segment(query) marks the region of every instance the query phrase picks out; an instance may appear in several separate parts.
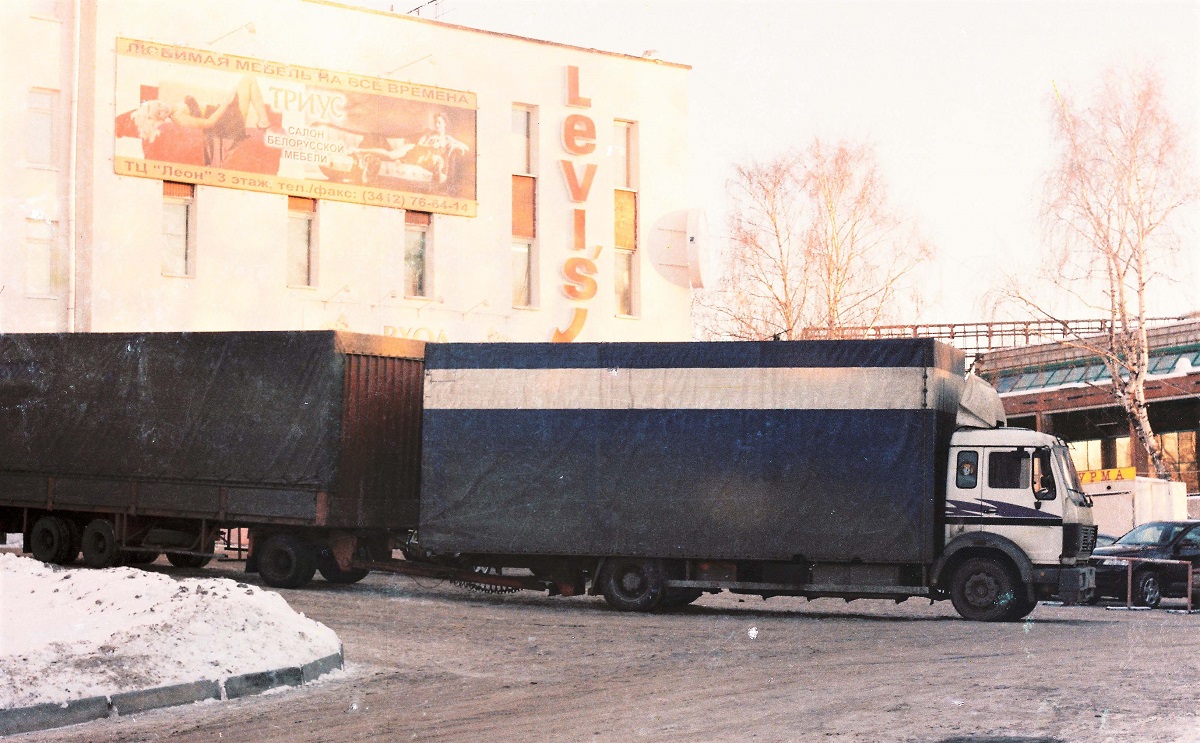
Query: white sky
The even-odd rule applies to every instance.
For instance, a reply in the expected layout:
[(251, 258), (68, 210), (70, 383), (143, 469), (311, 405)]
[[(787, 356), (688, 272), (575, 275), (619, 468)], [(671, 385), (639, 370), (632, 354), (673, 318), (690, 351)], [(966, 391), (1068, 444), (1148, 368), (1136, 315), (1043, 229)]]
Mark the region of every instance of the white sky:
[[(774, 0), (442, 0), (440, 21), (634, 55), (653, 49), (658, 58), (690, 65), (690, 143), (694, 206), (706, 209), (715, 244), (724, 241), (727, 206), (724, 188), (734, 162), (768, 158), (791, 147), (803, 148), (816, 135), (832, 140), (850, 138), (874, 142), (893, 203), (917, 221), (939, 251), (927, 290), (929, 305), (918, 319), (927, 322), (967, 322), (985, 319), (982, 297), (998, 271), (1032, 270), (1043, 250), (1036, 222), (1040, 178), (1051, 162), (1049, 99), (1054, 84), (1082, 95), (1094, 90), (1105, 67), (1151, 63), (1162, 73), (1172, 112), (1188, 136), (1194, 162), (1200, 163), (1200, 0), (1152, 2), (1039, 1), (1033, 2)], [(1200, 209), (1191, 209), (1176, 285), (1161, 287), (1153, 315), (1200, 311)], [(366, 0), (362, 4), (408, 11), (425, 0)]]

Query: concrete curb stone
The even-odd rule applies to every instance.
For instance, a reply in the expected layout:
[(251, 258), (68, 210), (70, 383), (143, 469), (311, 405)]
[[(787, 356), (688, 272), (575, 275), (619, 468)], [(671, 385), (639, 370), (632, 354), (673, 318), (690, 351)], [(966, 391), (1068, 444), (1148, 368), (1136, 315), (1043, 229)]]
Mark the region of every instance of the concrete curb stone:
[(231, 677), (222, 681), (208, 680), (69, 701), (64, 703), (49, 703), (22, 708), (0, 709), (0, 737), (73, 725), (110, 717), (129, 715), (154, 709), (209, 700), (232, 699), (260, 693), (282, 686), (298, 686), (311, 683), (322, 675), (344, 667), (344, 654), (340, 647), (338, 652), (298, 667), (292, 667)]

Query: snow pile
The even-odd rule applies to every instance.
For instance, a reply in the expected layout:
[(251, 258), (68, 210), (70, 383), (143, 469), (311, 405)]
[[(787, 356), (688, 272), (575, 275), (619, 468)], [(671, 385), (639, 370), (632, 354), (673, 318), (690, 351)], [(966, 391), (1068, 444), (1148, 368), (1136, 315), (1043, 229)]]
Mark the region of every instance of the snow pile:
[(337, 653), (341, 642), (330, 628), (293, 611), (280, 595), (228, 579), (176, 579), (132, 568), (93, 570), (55, 567), (12, 554), (0, 555), (0, 709), (89, 697), (296, 666)]

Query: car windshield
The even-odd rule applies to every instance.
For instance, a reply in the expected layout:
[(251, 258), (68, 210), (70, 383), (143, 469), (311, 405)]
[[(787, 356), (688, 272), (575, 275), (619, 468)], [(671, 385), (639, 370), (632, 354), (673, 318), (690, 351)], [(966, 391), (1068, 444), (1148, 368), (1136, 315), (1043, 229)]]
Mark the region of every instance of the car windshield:
[(1128, 545), (1149, 545), (1166, 544), (1170, 542), (1184, 529), (1186, 525), (1160, 522), (1153, 522), (1138, 526), (1117, 540), (1115, 544)]

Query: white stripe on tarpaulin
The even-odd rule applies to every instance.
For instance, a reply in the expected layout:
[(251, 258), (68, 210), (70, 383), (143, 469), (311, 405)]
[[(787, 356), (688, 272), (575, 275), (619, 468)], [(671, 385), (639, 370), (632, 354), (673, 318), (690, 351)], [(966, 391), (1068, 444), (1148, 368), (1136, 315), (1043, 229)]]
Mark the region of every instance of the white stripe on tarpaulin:
[[(921, 409), (948, 405), (943, 390), (954, 386), (956, 377), (942, 369), (915, 367), (868, 367), (834, 368), (805, 367), (801, 368), (675, 368), (441, 369), (426, 370), (425, 409), (567, 410), (598, 409), (829, 410)], [(929, 385), (922, 379), (929, 374)]]

